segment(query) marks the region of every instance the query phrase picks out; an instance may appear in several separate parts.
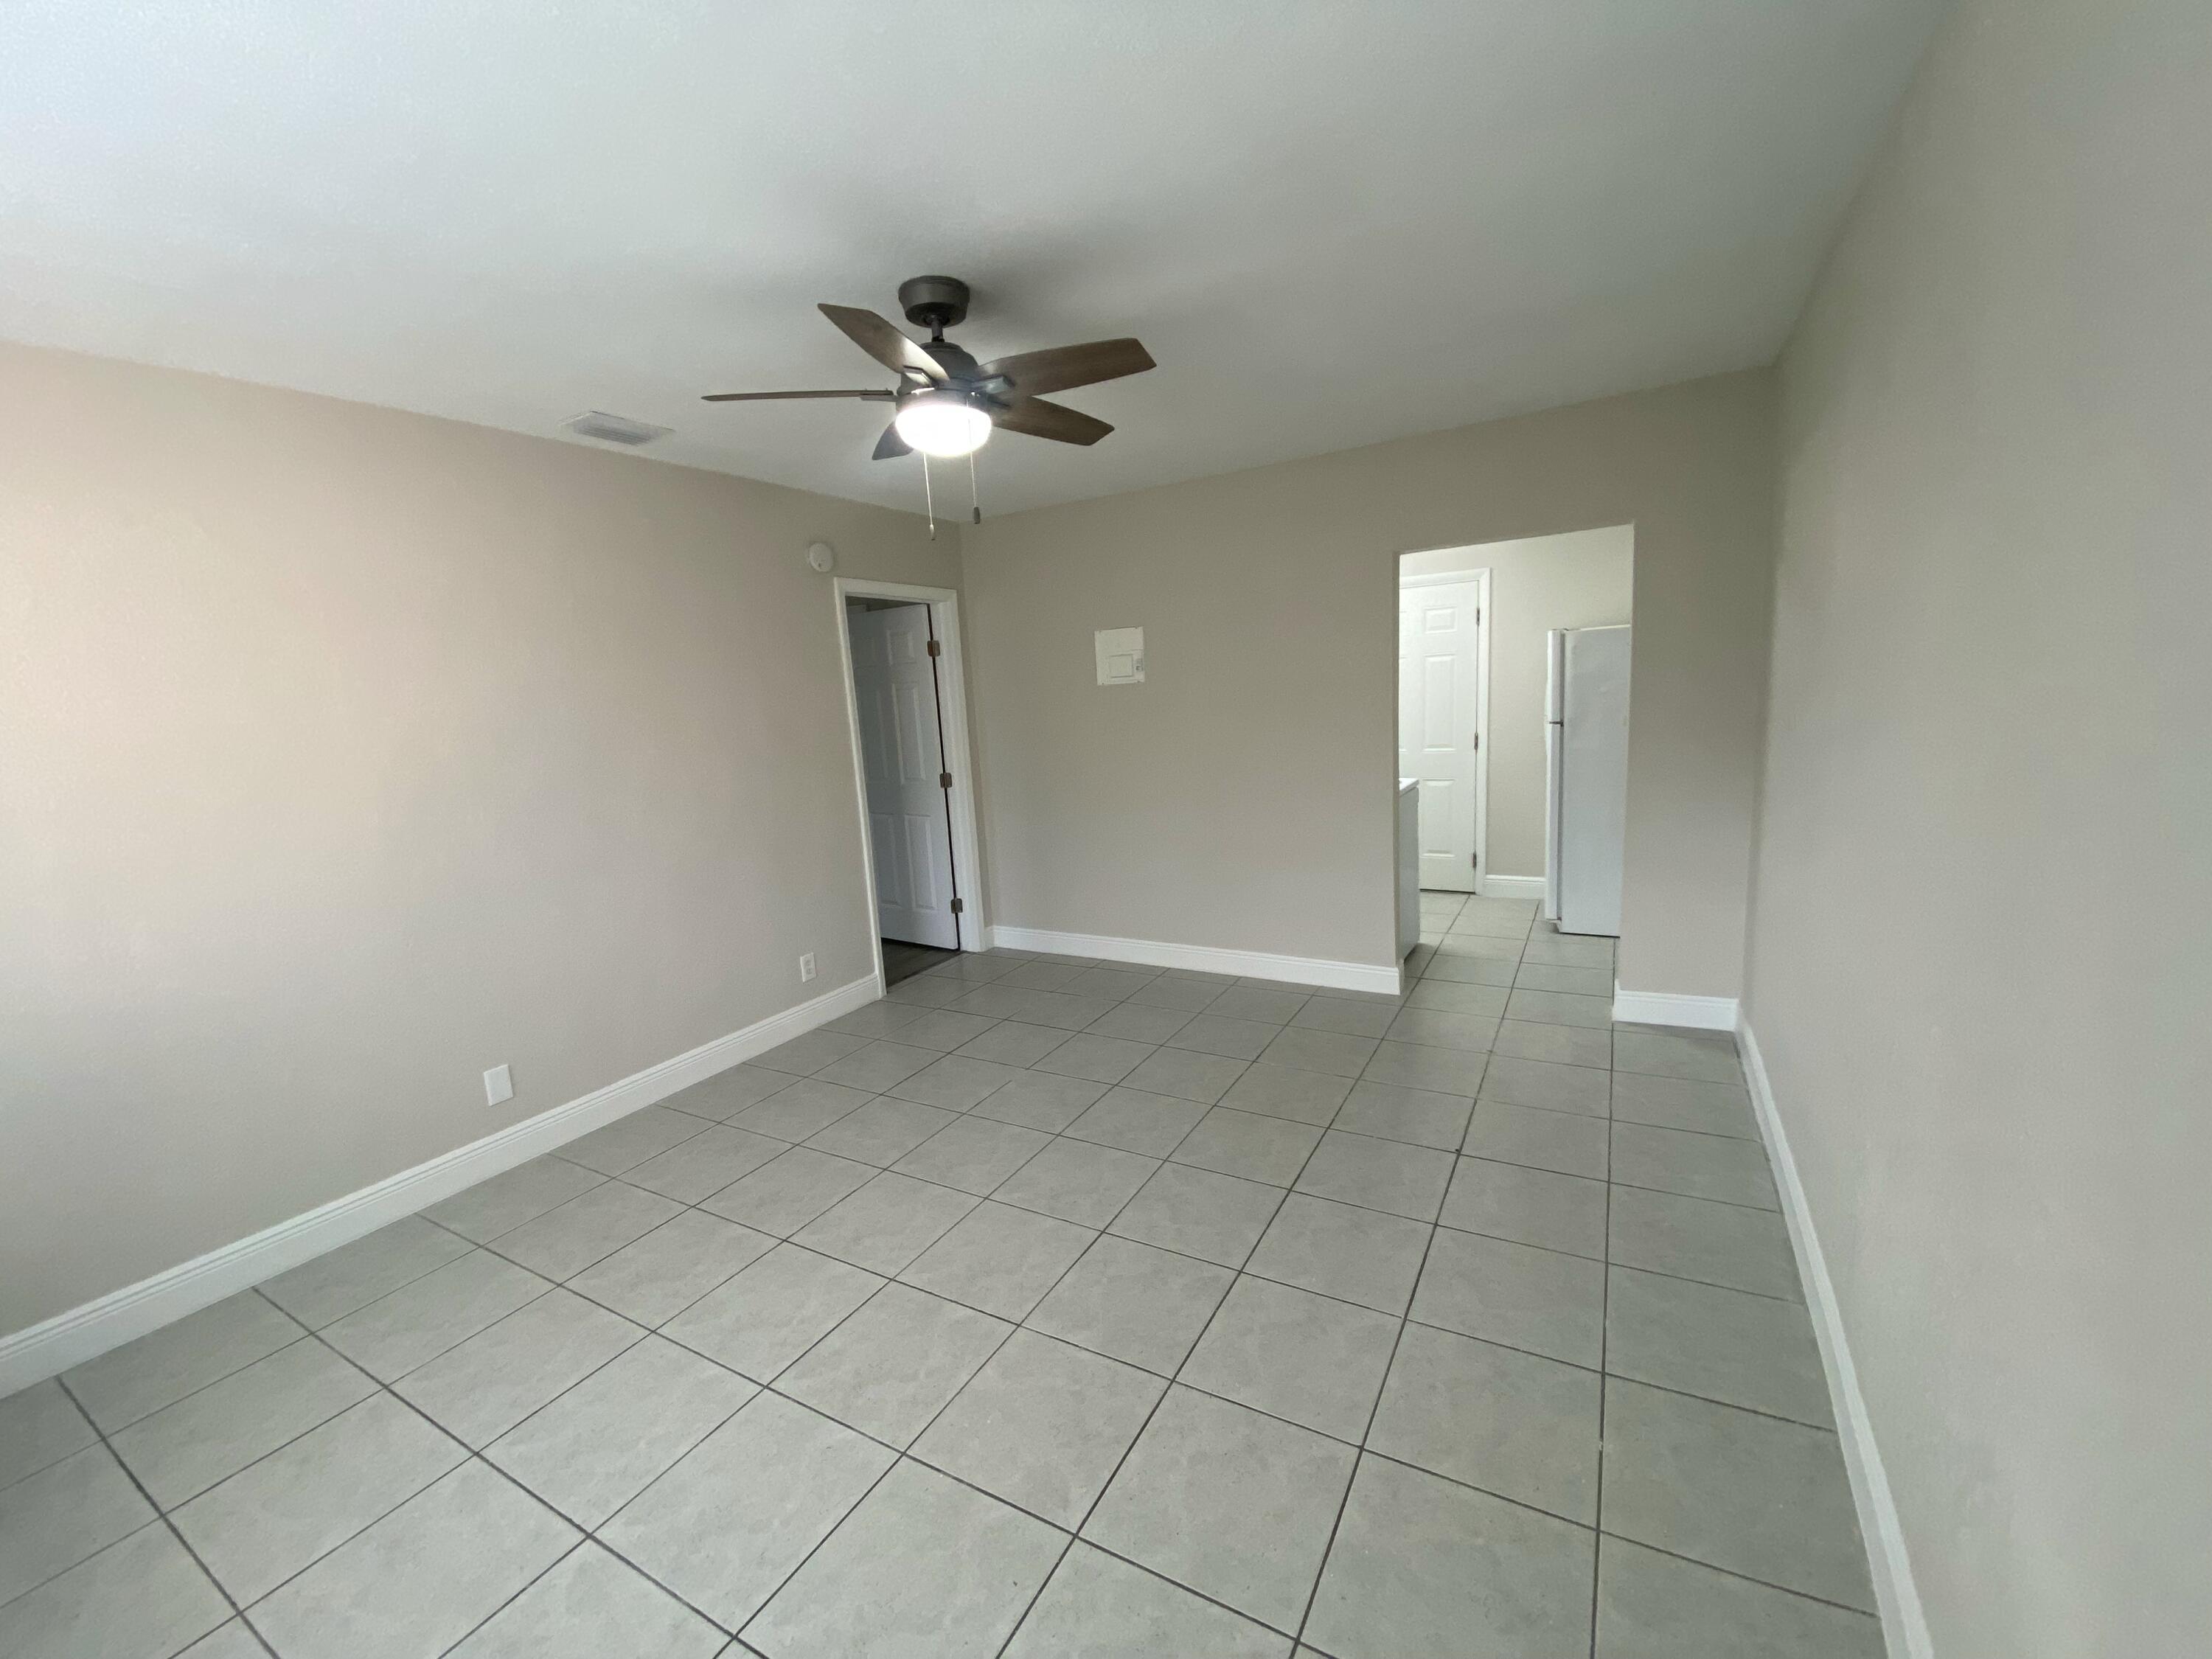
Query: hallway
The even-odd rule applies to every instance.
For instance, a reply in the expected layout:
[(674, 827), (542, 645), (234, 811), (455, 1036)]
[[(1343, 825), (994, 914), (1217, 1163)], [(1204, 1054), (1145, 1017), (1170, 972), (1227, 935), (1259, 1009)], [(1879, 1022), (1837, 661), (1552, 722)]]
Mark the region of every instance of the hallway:
[(1875, 1659), (1881, 1643), (1820, 1366), (1731, 1039), (1609, 1024), (1613, 945), (1535, 925), (1533, 902), (1425, 895), (1418, 977), (1403, 1000), (1004, 952), (961, 957), (896, 985), (886, 1000), (0, 1406), (0, 1650), (25, 1659), (94, 1654), (325, 1656), (1158, 1653), (1387, 1659), (1444, 1654)]

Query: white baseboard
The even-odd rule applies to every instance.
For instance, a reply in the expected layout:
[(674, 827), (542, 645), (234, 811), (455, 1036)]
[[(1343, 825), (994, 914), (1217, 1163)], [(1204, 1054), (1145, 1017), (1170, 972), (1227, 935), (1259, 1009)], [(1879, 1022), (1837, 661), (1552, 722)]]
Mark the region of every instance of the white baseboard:
[(1738, 1026), (1739, 1004), (1735, 998), (1626, 991), (1616, 983), (1613, 1012), (1614, 1021), (1710, 1030), (1734, 1031)]
[(0, 1339), (0, 1398), (51, 1376), (542, 1154), (854, 1010), (882, 995), (873, 972), (868, 975), (250, 1236)]
[(1542, 899), (1545, 896), (1546, 880), (1542, 876), (1525, 876), (1487, 874), (1477, 877), (1477, 892), (1481, 896)]
[(1401, 989), (1401, 969), (1396, 964), (1377, 965), (1152, 941), (1004, 927), (990, 929), (991, 945), (1012, 949), (1285, 981), (1296, 984), (1395, 994)]
[(1748, 1024), (1740, 1020), (1735, 1028), (1756, 1114), (1765, 1139), (1824, 1367), (1861, 1532), (1869, 1549), (1870, 1573), (1887, 1651), (1893, 1659), (1933, 1659), (1933, 1650), (1896, 1509), (1851, 1358), (1834, 1292), (1756, 1037)]

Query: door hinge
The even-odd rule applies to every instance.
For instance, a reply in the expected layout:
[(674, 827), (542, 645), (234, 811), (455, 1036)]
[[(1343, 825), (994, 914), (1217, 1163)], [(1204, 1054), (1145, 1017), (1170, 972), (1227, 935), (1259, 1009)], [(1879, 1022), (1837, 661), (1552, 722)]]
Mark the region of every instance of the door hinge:
[(950, 772), (940, 772), (939, 781), (940, 788), (948, 791), (951, 788), (953, 781), (952, 775)]
[(964, 914), (964, 901), (961, 898), (956, 896), (951, 900), (951, 913), (957, 915)]
[(935, 639), (931, 639), (927, 643), (927, 655), (932, 658), (937, 658), (941, 655), (940, 642)]

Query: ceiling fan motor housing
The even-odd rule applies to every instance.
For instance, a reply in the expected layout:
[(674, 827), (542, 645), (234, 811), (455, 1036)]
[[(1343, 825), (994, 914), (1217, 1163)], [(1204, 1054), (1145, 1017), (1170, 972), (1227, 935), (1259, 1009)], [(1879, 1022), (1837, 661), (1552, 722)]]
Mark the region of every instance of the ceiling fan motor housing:
[(958, 325), (965, 319), (969, 307), (971, 290), (961, 279), (943, 276), (921, 276), (902, 282), (898, 290), (898, 300), (908, 321), (936, 332)]

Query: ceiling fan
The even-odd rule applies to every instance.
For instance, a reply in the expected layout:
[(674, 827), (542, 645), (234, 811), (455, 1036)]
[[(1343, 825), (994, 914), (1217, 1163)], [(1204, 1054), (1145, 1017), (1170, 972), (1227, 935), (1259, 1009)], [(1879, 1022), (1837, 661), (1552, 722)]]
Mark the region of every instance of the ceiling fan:
[(964, 320), (971, 295), (965, 282), (945, 276), (922, 276), (902, 283), (897, 299), (908, 322), (931, 331), (928, 342), (916, 342), (873, 311), (824, 303), (818, 309), (866, 352), (899, 376), (897, 387), (708, 394), (703, 402), (845, 398), (894, 404), (896, 415), (874, 447), (873, 459), (890, 459), (918, 451), (933, 458), (970, 454), (987, 441), (994, 427), (1062, 442), (1090, 446), (1114, 429), (1107, 423), (1041, 396), (1154, 368), (1155, 362), (1136, 338), (1118, 338), (1018, 354), (983, 362), (944, 337), (944, 331)]

